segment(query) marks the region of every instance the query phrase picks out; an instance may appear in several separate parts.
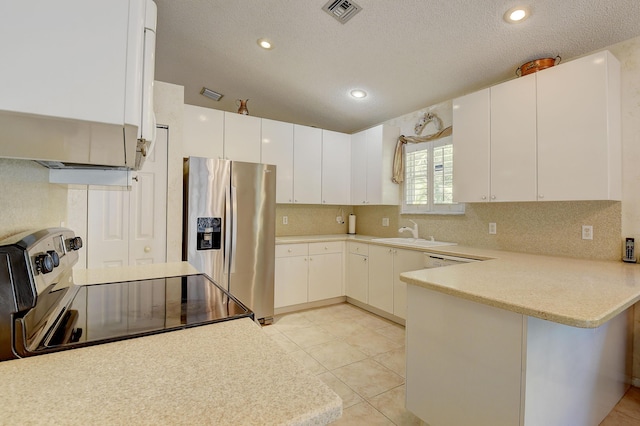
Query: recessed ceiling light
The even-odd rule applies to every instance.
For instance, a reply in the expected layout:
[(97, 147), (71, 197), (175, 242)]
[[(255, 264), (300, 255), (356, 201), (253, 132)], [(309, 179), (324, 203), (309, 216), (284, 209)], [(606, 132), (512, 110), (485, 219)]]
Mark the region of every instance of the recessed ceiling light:
[(511, 23), (518, 23), (524, 21), (530, 14), (529, 10), (525, 7), (518, 7), (507, 10), (504, 15), (503, 18), (506, 22)]
[(359, 99), (363, 98), (367, 96), (367, 94), (364, 90), (356, 89), (355, 89), (350, 92), (350, 93), (352, 97)]
[(272, 43), (268, 40), (263, 38), (259, 39), (258, 38), (257, 42), (259, 46), (266, 50), (272, 49), (273, 47)]

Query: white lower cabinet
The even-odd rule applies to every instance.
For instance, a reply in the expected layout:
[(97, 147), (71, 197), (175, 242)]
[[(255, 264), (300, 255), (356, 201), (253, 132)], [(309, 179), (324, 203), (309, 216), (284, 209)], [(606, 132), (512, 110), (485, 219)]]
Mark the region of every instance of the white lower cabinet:
[(342, 296), (343, 292), (343, 243), (339, 242), (332, 242), (328, 243), (309, 243), (308, 300), (310, 302)]
[(417, 270), (424, 268), (424, 253), (412, 250), (394, 249), (393, 284), (393, 314), (401, 318), (406, 319), (407, 303), (407, 285), (400, 280), (400, 274), (405, 272)]
[(422, 252), (374, 245), (369, 245), (369, 271), (368, 294), (368, 304), (374, 307), (404, 319), (406, 315), (406, 284), (399, 280), (400, 273), (423, 268), (424, 256)]
[(365, 310), (369, 305), (376, 314), (381, 311), (402, 319), (406, 319), (407, 293), (406, 284), (399, 279), (401, 273), (424, 268), (424, 253), (420, 251), (401, 249), (362, 242), (348, 241), (346, 245), (346, 256), (343, 242), (332, 242), (281, 244), (276, 246), (275, 273), (275, 308), (279, 308), (324, 300), (346, 295), (349, 298), (361, 303)]
[(278, 308), (343, 296), (343, 242), (322, 242), (318, 243), (285, 244), (276, 246), (274, 307)]
[(528, 316), (449, 295), (409, 284), (408, 295), (406, 387), (406, 407), (427, 424), (449, 426), (466, 425), (483, 426), (510, 425), (533, 426), (598, 425), (621, 398), (629, 386), (625, 383), (630, 319), (634, 315), (628, 309), (597, 328), (578, 328)]
[(347, 266), (347, 277), (346, 294), (347, 296), (363, 303), (368, 303), (368, 280), (369, 276), (368, 257), (369, 244), (350, 242), (348, 243)]
[(308, 244), (289, 244), (276, 246), (275, 271), (274, 306), (276, 308), (303, 303), (306, 303), (308, 299), (307, 278), (308, 274)]
[(368, 304), (388, 312), (393, 313), (393, 273), (394, 249), (389, 247), (372, 245), (369, 248), (369, 271), (368, 294)]

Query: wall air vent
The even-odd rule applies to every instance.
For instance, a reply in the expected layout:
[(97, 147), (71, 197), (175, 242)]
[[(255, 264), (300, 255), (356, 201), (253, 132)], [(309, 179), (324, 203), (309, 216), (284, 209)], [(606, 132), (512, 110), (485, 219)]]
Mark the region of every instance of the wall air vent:
[(345, 0), (330, 0), (324, 5), (322, 9), (332, 16), (341, 23), (344, 24), (359, 12), (362, 8), (358, 5), (351, 1)]

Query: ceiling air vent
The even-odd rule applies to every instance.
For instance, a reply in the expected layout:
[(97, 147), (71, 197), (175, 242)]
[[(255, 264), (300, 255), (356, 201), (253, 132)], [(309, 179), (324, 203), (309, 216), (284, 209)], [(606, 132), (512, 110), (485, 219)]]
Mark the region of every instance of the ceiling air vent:
[(325, 4), (322, 9), (335, 18), (335, 19), (344, 24), (359, 12), (362, 8), (358, 5), (350, 1), (344, 0), (331, 0)]

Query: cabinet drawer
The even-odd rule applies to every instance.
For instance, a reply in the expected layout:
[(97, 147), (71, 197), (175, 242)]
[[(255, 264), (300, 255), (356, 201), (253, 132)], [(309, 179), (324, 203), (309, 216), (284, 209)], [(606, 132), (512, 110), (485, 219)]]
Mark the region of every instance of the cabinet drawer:
[(368, 244), (364, 243), (362, 243), (350, 242), (349, 244), (348, 242), (349, 249), (348, 247), (349, 253), (351, 253), (364, 255), (368, 255), (369, 248)]
[(305, 243), (301, 244), (288, 244), (276, 245), (275, 257), (280, 258), (284, 257), (301, 256), (306, 256), (308, 253), (308, 244)]
[(339, 241), (333, 242), (327, 242), (309, 243), (309, 255), (312, 255), (328, 253), (343, 253), (343, 243)]

